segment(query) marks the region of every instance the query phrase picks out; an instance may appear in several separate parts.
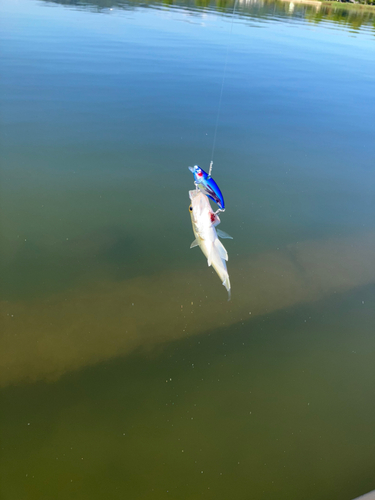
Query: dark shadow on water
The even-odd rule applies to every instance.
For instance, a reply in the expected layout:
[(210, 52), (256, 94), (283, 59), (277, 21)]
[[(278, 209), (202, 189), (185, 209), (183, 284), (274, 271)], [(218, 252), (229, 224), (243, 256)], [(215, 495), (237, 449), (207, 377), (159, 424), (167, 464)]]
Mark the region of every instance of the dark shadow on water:
[[(69, 374), (54, 383), (39, 382), (31, 385), (2, 389), (1, 427), (8, 430), (1, 444), (10, 460), (4, 465), (6, 489), (14, 478), (15, 470), (24, 478), (14, 484), (21, 488), (26, 474), (34, 474), (40, 496), (49, 489), (40, 472), (43, 468), (54, 485), (50, 491), (69, 487), (71, 478), (78, 482), (80, 495), (89, 493), (94, 476), (98, 475), (112, 498), (117, 498), (118, 491), (141, 498), (145, 486), (155, 489), (154, 497), (162, 498), (161, 492), (177, 478), (178, 486), (192, 497), (221, 483), (214, 498), (228, 498), (229, 492), (242, 499), (243, 480), (257, 497), (266, 487), (268, 498), (317, 499), (327, 500), (336, 496), (351, 498), (372, 488), (372, 464), (370, 459), (374, 443), (372, 428), (374, 408), (374, 339), (373, 335), (375, 288), (371, 285), (317, 302), (293, 307), (235, 324), (228, 328), (213, 329), (195, 337), (181, 339), (150, 351), (144, 350)], [(186, 477), (195, 477), (195, 467), (203, 468), (206, 479), (186, 482)], [(252, 473), (238, 483), (241, 466)], [(98, 484), (98, 492), (92, 492), (92, 498), (99, 498), (102, 493)], [(314, 471), (314, 484), (309, 480)], [(224, 480), (218, 475), (224, 471)], [(278, 482), (274, 488), (271, 479)]]

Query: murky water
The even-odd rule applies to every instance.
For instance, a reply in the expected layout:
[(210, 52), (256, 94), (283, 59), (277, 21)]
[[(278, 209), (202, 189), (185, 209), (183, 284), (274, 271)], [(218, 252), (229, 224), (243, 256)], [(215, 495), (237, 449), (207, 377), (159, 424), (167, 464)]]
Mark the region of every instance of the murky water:
[[(0, 3), (1, 276), (0, 293), (1, 498), (5, 500), (130, 498), (135, 499), (350, 499), (375, 488), (375, 207), (374, 196), (375, 120), (375, 31), (372, 11), (357, 12), (286, 2), (238, 3), (233, 17), (233, 3), (38, 2), (21, 0)], [(208, 170), (227, 50), (228, 58), (212, 173), (223, 190), (227, 207), (220, 226), (235, 238), (226, 241), (232, 287), (232, 302), (198, 248), (188, 249), (193, 237), (188, 209), (188, 190), (194, 186), (187, 165), (199, 164)]]

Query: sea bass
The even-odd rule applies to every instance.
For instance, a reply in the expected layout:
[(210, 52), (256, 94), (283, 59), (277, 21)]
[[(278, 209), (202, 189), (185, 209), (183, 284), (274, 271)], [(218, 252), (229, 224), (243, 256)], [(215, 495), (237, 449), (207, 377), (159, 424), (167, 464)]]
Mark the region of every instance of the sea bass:
[(197, 186), (210, 198), (216, 203), (221, 211), (225, 211), (225, 206), (224, 199), (222, 193), (220, 189), (212, 177), (197, 165), (193, 167), (188, 167), (194, 176), (194, 181)]
[(208, 262), (208, 266), (212, 266), (218, 275), (222, 282), (228, 292), (228, 300), (230, 300), (231, 293), (231, 289), (229, 277), (227, 270), (226, 263), (228, 256), (226, 249), (219, 240), (218, 235), (222, 238), (232, 238), (221, 230), (215, 228), (220, 222), (218, 215), (213, 212), (207, 196), (201, 191), (197, 189), (189, 191), (189, 196), (191, 200), (191, 204), (189, 207), (195, 239), (189, 248), (193, 248), (198, 245), (206, 257)]

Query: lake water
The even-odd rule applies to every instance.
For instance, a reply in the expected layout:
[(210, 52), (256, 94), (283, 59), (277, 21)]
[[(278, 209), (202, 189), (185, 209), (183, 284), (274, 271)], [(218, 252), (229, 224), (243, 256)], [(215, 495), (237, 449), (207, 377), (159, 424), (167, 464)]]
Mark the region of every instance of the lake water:
[[(0, 494), (2, 500), (184, 499), (348, 500), (375, 488), (375, 32), (373, 12), (358, 12), (286, 2), (249, 2), (230, 3), (80, 2), (18, 1), (0, 3), (1, 30), (0, 78), (1, 212), (0, 355), (1, 439)], [(227, 201), (221, 227), (235, 238), (224, 242), (229, 254), (228, 268), (232, 284), (232, 301), (198, 248), (188, 249), (194, 237), (190, 223), (188, 190), (193, 188), (189, 164), (209, 168), (221, 90), (222, 94), (212, 172)]]

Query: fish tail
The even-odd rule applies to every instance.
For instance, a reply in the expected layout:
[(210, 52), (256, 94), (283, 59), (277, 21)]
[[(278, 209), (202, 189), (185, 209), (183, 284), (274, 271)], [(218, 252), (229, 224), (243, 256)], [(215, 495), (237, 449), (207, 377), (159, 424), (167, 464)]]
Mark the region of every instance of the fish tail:
[(231, 298), (231, 287), (229, 277), (228, 273), (224, 280), (222, 284), (224, 285), (228, 293), (228, 302)]

